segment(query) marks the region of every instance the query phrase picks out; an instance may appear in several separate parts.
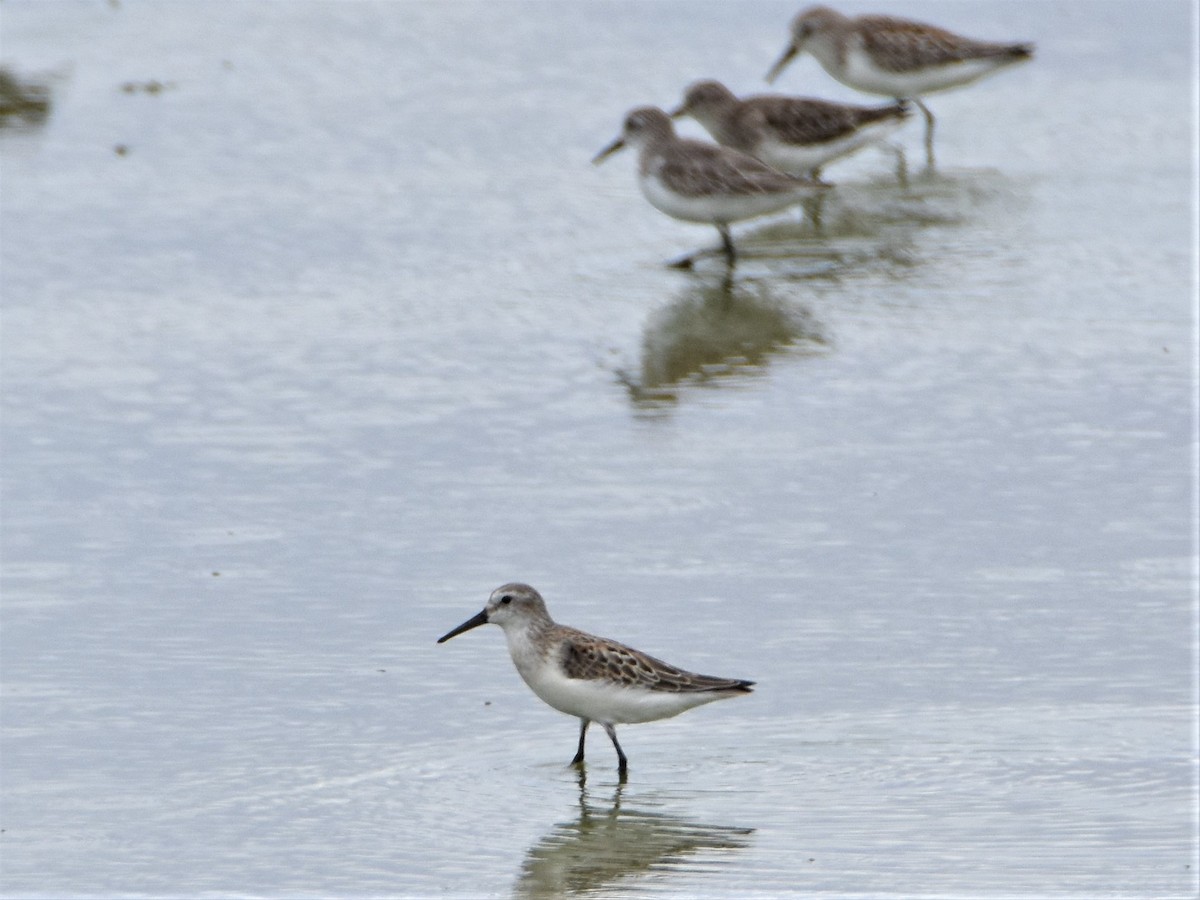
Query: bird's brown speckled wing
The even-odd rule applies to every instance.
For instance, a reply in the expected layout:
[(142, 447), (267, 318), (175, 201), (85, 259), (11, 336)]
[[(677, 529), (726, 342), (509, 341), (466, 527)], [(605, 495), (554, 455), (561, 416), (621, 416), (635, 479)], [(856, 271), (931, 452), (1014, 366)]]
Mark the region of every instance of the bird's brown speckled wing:
[(883, 119), (904, 116), (903, 108), (898, 106), (870, 107), (848, 105), (815, 100), (780, 97), (762, 97), (749, 100), (745, 103), (747, 125), (754, 127), (765, 126), (787, 142), (802, 145), (824, 143), (851, 134), (866, 124)]
[(895, 72), (903, 72), (952, 64), (975, 59), (1027, 56), (1032, 51), (1028, 45), (995, 43), (972, 40), (934, 26), (881, 16), (868, 16), (857, 19), (856, 33), (864, 48), (881, 68)]
[(803, 188), (803, 184), (747, 155), (730, 149), (695, 141), (679, 141), (675, 147), (661, 159), (657, 166), (658, 174), (669, 187), (681, 195), (693, 197), (717, 194), (729, 196), (751, 196), (765, 194), (780, 194)]
[(682, 670), (621, 644), (574, 631), (562, 644), (562, 663), (565, 674), (570, 678), (612, 682), (627, 687), (639, 687), (668, 692), (748, 691), (754, 682), (700, 675)]

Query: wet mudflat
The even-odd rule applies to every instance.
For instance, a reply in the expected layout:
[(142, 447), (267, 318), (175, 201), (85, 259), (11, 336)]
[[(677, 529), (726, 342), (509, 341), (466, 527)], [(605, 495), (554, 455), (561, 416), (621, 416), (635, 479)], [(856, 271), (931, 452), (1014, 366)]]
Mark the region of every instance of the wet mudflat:
[[(661, 264), (716, 240), (712, 229), (669, 221), (640, 198), (628, 155), (589, 166), (632, 105), (675, 103), (687, 82), (710, 76), (750, 93), (782, 46), (791, 4), (4, 4), (4, 64), (52, 88), (45, 121), (0, 133), (3, 443), (1, 891), (6, 895), (785, 896), (1189, 896), (1196, 892), (1193, 189), (1190, 14), (1186, 4), (913, 4), (902, 12), (976, 34), (1037, 41), (1035, 63), (937, 100), (939, 173), (920, 175), (920, 127), (902, 131), (914, 177), (898, 185), (888, 154), (870, 150), (836, 168), (820, 234), (793, 211), (734, 229), (747, 257), (730, 276), (716, 258), (680, 273)], [(632, 769), (621, 787), (603, 735), (593, 735), (585, 780), (568, 768), (577, 725), (538, 703), (513, 672), (498, 629), (479, 629), (439, 648), (433, 639), (481, 608), (492, 587), (516, 578), (539, 587), (557, 618), (696, 670), (757, 680), (754, 695), (621, 732)], [(855, 100), (808, 59), (792, 65), (777, 89)]]

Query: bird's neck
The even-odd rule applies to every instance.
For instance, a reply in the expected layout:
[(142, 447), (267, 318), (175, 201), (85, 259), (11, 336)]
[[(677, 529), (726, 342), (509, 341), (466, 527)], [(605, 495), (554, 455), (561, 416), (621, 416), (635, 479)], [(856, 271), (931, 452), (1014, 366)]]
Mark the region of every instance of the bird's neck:
[(541, 636), (555, 624), (548, 620), (528, 623), (520, 628), (505, 629), (505, 635), (511, 658), (521, 675), (528, 681), (530, 673), (536, 670), (543, 664), (548, 644), (540, 640)]
[(732, 104), (724, 103), (718, 107), (706, 108), (702, 111), (693, 112), (693, 117), (720, 143), (729, 146), (733, 143), (730, 137)]

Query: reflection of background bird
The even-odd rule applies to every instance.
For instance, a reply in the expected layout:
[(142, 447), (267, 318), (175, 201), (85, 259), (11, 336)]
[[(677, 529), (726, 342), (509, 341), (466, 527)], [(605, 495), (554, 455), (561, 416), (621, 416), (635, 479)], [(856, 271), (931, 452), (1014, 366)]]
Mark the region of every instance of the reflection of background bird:
[(686, 868), (688, 859), (706, 851), (735, 851), (747, 847), (754, 829), (700, 824), (672, 815), (621, 808), (621, 787), (617, 787), (609, 809), (589, 802), (586, 789), (581, 782), (579, 817), (575, 820), (556, 825), (527, 852), (514, 892), (518, 898), (557, 898), (599, 890), (652, 869), (663, 873)]
[(640, 369), (636, 376), (624, 372), (620, 376), (635, 403), (651, 406), (676, 399), (676, 386), (688, 380), (702, 381), (749, 371), (764, 364), (772, 354), (805, 341), (819, 347), (825, 343), (820, 326), (807, 310), (775, 300), (764, 285), (734, 284), (730, 277), (689, 288), (681, 297), (652, 316), (643, 333)]
[(29, 127), (43, 124), (49, 115), (52, 99), (50, 84), (46, 81), (25, 79), (6, 67), (0, 67), (0, 129), (11, 127)]
[(865, 16), (851, 18), (821, 5), (802, 11), (792, 22), (790, 43), (765, 77), (771, 83), (792, 59), (807, 49), (833, 78), (850, 87), (869, 93), (911, 100), (919, 106), (927, 119), (925, 141), (928, 165), (932, 170), (934, 117), (920, 98), (928, 94), (963, 86), (1015, 63), (1031, 58), (1035, 49), (1028, 43), (995, 43), (970, 39), (930, 25), (886, 16)]

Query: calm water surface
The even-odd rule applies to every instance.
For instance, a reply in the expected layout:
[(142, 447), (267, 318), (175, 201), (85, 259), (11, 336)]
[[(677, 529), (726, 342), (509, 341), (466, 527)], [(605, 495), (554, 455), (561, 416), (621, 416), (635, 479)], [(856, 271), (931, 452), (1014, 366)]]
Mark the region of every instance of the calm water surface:
[[(735, 229), (748, 258), (729, 279), (714, 260), (682, 274), (661, 263), (714, 241), (715, 232), (662, 217), (637, 194), (630, 155), (588, 165), (634, 104), (672, 105), (690, 80), (717, 76), (739, 92), (759, 91), (797, 5), (769, 3), (7, 4), (0, 8), (3, 64), (51, 85), (54, 106), (43, 125), (0, 133), (3, 436), (2, 775), (0, 890), (5, 895), (517, 896), (1194, 896), (1197, 886), (1195, 473), (1194, 22), (1191, 3), (912, 3), (887, 9), (983, 36), (1037, 41), (1037, 62), (936, 101), (940, 172), (898, 185), (889, 155), (872, 149), (826, 173), (837, 184), (818, 236), (792, 212)], [(586, 781), (567, 768), (577, 729), (521, 685), (495, 628), (432, 643), (513, 578), (538, 585), (556, 617), (698, 670), (758, 680), (755, 695), (621, 733), (632, 777), (619, 787), (608, 742), (594, 736)], [(780, 90), (856, 100), (806, 58), (784, 73)], [(921, 128), (911, 125), (900, 140), (919, 163)]]

